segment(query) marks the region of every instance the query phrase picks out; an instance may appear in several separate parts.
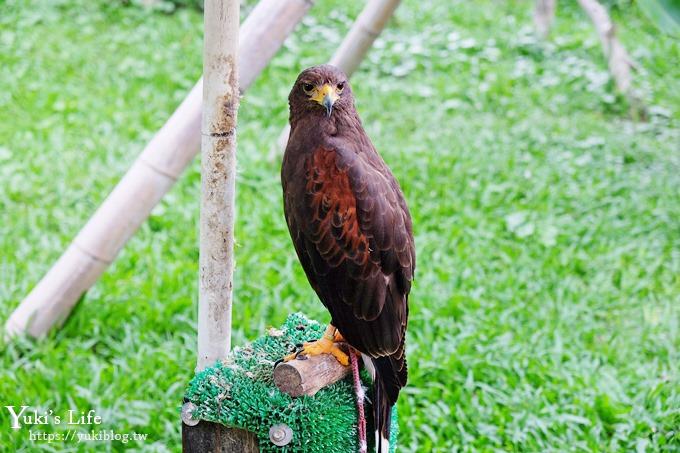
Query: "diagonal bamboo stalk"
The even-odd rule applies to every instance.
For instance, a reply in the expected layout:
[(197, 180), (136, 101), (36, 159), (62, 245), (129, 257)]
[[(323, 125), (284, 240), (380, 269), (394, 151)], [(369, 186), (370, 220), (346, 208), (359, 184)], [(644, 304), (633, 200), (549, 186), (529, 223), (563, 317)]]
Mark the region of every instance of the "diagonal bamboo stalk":
[(588, 15), (596, 29), (600, 39), (605, 55), (608, 60), (609, 70), (615, 82), (618, 91), (634, 100), (634, 95), (632, 91), (632, 81), (631, 68), (633, 67), (632, 60), (628, 55), (625, 49), (616, 36), (616, 31), (614, 23), (611, 20), (605, 7), (595, 0), (578, 0), (580, 5)]
[(381, 33), (399, 5), (400, 0), (369, 0), (369, 1), (358, 17), (340, 46), (331, 58), (329, 64), (336, 66), (343, 70), (348, 76), (354, 73), (362, 61), (375, 40)]
[[(328, 63), (343, 70), (347, 76), (351, 77), (362, 61), (375, 40), (380, 34), (400, 3), (400, 0), (370, 0), (355, 21), (347, 35)], [(290, 125), (285, 125), (269, 155), (269, 159), (273, 160), (282, 153), (286, 146), (290, 131)]]
[[(7, 336), (24, 333), (35, 337), (43, 335), (54, 325), (64, 321), (79, 298), (92, 286), (147, 217), (152, 209), (172, 186), (198, 151), (200, 142), (201, 105), (202, 78), (148, 145), (60, 258), (11, 315), (5, 325)], [(284, 40), (312, 5), (312, 0), (261, 0), (243, 24), (241, 31), (239, 77), (241, 92), (246, 90), (280, 47)]]

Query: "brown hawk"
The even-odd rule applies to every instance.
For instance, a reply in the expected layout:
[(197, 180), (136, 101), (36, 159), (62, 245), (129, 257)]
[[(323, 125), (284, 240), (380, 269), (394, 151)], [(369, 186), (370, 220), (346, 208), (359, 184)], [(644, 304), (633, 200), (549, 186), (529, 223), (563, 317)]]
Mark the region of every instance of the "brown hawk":
[(345, 74), (335, 66), (323, 65), (306, 69), (298, 77), (289, 96), (291, 131), (283, 159), (282, 176), (285, 216), (295, 249), (310, 283), (331, 315), (331, 324), (321, 340), (304, 345), (305, 354), (331, 353), (344, 365), (349, 357), (333, 343), (341, 336), (351, 346), (362, 353), (362, 357), (374, 380), (372, 401), (377, 451), (387, 451), (392, 408), (408, 377), (404, 347), (408, 313), (408, 298), (415, 267), (415, 251), (410, 214), (398, 183), (365, 132), (355, 108), (352, 91)]

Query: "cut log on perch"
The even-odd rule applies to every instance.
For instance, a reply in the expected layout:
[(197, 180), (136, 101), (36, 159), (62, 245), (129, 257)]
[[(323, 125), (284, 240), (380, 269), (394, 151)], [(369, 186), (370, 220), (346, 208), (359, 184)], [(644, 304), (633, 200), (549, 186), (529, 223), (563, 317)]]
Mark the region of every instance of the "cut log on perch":
[[(350, 78), (365, 57), (375, 40), (380, 34), (399, 5), (400, 0), (370, 0), (355, 21), (350, 30), (328, 63), (341, 69)], [(280, 134), (275, 145), (271, 149), (269, 157), (271, 161), (285, 150), (290, 132), (290, 125), (286, 125)]]
[(288, 362), (279, 363), (274, 370), (274, 381), (279, 390), (291, 396), (296, 397), (304, 395), (309, 396), (316, 394), (319, 390), (336, 382), (342, 379), (350, 373), (350, 367), (341, 365), (333, 355), (329, 354), (323, 354), (315, 356), (299, 357)]
[[(59, 259), (11, 315), (5, 326), (8, 336), (24, 333), (37, 337), (45, 334), (53, 325), (64, 321), (81, 295), (90, 288), (148, 216), (152, 209), (172, 186), (199, 150), (203, 80), (201, 79), (166, 123), (149, 143), (136, 161)], [(241, 92), (246, 90), (280, 47), (284, 41), (312, 4), (312, 0), (261, 0), (243, 24), (241, 32), (239, 78)]]

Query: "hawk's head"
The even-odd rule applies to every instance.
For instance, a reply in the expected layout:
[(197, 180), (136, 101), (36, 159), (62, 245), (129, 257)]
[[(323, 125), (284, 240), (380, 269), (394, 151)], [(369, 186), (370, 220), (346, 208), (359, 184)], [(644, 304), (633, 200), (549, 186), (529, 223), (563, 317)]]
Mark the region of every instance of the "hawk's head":
[(315, 112), (330, 117), (334, 109), (339, 109), (343, 110), (353, 106), (351, 89), (346, 76), (340, 69), (331, 65), (321, 65), (308, 68), (301, 72), (297, 79), (289, 96), (289, 102), (292, 113), (302, 114)]

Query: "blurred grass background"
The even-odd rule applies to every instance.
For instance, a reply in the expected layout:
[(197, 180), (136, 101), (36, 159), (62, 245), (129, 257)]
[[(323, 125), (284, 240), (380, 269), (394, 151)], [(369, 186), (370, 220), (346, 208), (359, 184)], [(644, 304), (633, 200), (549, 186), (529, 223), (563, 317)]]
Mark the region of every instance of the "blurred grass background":
[[(625, 101), (615, 95), (595, 31), (575, 2), (560, 2), (551, 40), (543, 43), (532, 34), (532, 1), (464, 0), (405, 1), (352, 82), (367, 131), (401, 183), (413, 213), (418, 254), (417, 279), (412, 293), (408, 345), (410, 380), (399, 401), (402, 451), (680, 451), (680, 427), (680, 43), (663, 35), (629, 2), (609, 2), (622, 41), (639, 66), (634, 79), (650, 111), (647, 122), (631, 121)], [(56, 259), (201, 74), (202, 16), (188, 7), (167, 15), (115, 2), (75, 0), (0, 0), (0, 318), (3, 322)], [(196, 160), (61, 329), (42, 341), (0, 342), (0, 406), (26, 404), (41, 410), (95, 409), (105, 423), (94, 428), (149, 434), (144, 443), (49, 444), (29, 440), (27, 429), (10, 431), (7, 411), (0, 411), (0, 446), (7, 451), (180, 450), (179, 400), (195, 366), (199, 166)], [(308, 286), (293, 251), (282, 214), (278, 163), (266, 158), (287, 118), (287, 94), (299, 70), (328, 60), (364, 3), (359, 1), (321, 0), (242, 100), (239, 116), (238, 207), (233, 344), (240, 345), (299, 310), (325, 323), (329, 317)], [(65, 429), (55, 425), (35, 427), (48, 432)]]

